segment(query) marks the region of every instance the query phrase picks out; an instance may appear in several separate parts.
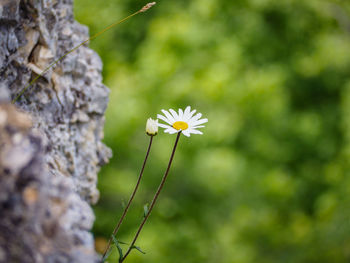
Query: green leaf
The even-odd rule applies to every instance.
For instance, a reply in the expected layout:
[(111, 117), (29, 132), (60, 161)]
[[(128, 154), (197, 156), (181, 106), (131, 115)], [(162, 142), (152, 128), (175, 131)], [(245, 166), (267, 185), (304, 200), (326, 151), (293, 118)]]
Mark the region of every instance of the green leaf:
[(114, 235), (112, 235), (112, 237), (113, 241), (116, 246), (118, 250), (119, 256), (119, 261), (120, 263), (123, 257), (123, 253), (122, 249), (119, 244), (121, 242), (118, 242), (118, 241)]
[(144, 217), (146, 217), (149, 212), (149, 207), (148, 203), (144, 205)]
[(142, 251), (140, 247), (134, 245), (130, 248), (135, 249), (142, 253), (142, 254), (146, 254), (146, 252)]

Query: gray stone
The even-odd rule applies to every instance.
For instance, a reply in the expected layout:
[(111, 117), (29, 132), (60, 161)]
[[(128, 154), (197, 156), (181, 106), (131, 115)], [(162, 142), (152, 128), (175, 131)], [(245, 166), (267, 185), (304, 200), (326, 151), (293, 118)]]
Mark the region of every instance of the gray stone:
[(109, 91), (102, 83), (102, 63), (97, 54), (85, 45), (67, 56), (29, 87), (12, 107), (11, 100), (51, 63), (88, 38), (88, 29), (74, 21), (72, 0), (24, 0), (0, 0), (0, 215), (0, 262), (96, 262), (97, 258), (91, 233), (94, 217), (90, 204), (97, 203), (99, 193), (96, 187), (97, 175), (101, 165), (105, 164), (111, 156), (111, 151), (101, 142), (103, 135), (104, 113), (107, 107)]

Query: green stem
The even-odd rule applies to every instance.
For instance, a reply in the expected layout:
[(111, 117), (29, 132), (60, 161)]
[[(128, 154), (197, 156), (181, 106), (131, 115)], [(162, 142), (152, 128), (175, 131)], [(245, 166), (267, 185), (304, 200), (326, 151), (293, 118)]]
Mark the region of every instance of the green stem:
[(145, 223), (149, 217), (153, 208), (155, 204), (164, 185), (168, 175), (173, 159), (177, 146), (181, 134), (181, 130), (177, 135), (176, 139), (172, 152), (168, 165), (168, 166), (159, 186), (154, 196), (152, 201), (148, 212), (141, 223), (137, 231), (133, 240), (124, 256), (120, 262), (121, 263), (124, 261), (134, 247), (134, 246), (139, 235)]
[[(124, 210), (122, 215), (114, 230), (113, 231), (113, 235), (116, 236), (123, 221), (134, 198), (137, 191), (142, 178), (145, 167), (150, 151), (152, 145), (153, 137), (155, 136), (151, 135), (150, 138), (149, 145), (146, 154), (140, 173), (135, 187)], [(105, 257), (107, 253), (110, 248), (112, 240), (112, 238), (110, 238), (107, 246), (103, 254), (102, 259), (105, 259)]]
[(142, 11), (140, 10), (136, 12), (119, 21), (112, 24), (105, 28), (101, 31), (92, 36), (80, 44), (69, 51), (58, 59), (52, 63), (46, 68), (37, 76), (24, 88), (18, 93), (18, 94), (12, 101), (13, 104), (20, 98), (27, 89), (31, 86), (43, 75), (50, 69), (68, 55), (76, 50), (83, 45), (92, 40), (96, 38), (108, 30), (117, 25), (140, 13)]

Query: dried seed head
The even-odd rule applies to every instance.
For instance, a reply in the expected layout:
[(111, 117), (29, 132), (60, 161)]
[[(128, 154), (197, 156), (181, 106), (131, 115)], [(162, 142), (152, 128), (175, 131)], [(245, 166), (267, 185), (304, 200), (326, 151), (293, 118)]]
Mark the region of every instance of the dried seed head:
[(156, 2), (152, 2), (147, 4), (139, 11), (141, 12), (145, 12), (149, 9), (156, 4)]

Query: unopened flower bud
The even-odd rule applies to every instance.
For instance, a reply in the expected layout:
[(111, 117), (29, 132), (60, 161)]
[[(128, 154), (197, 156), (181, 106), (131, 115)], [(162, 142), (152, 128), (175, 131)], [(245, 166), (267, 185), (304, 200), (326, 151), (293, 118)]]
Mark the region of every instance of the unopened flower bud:
[(152, 136), (157, 135), (158, 131), (158, 119), (154, 120), (151, 118), (150, 117), (147, 121), (146, 126), (146, 133), (150, 136)]

